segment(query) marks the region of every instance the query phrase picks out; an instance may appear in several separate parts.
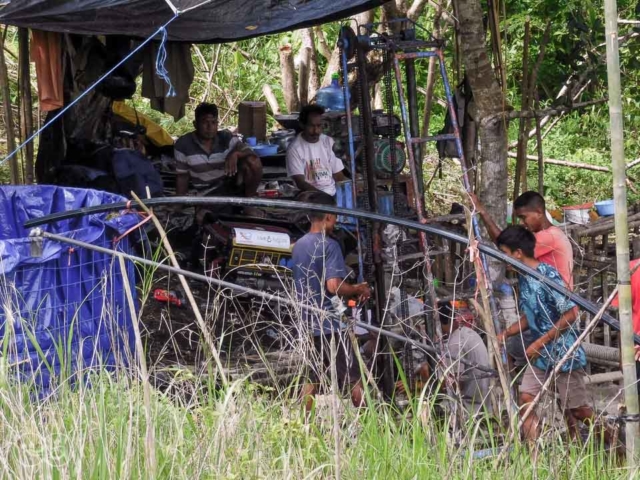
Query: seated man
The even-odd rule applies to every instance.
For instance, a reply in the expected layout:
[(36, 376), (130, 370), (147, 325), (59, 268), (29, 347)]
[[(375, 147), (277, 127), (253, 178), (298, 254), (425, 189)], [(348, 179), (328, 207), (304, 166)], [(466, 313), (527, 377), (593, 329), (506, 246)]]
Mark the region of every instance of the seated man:
[[(295, 243), (292, 253), (292, 266), (296, 295), (300, 302), (330, 312), (332, 308), (332, 297), (353, 298), (365, 301), (370, 297), (370, 289), (366, 283), (354, 285), (346, 283), (347, 269), (339, 244), (329, 236), (337, 222), (337, 215), (313, 212), (308, 215), (312, 223), (309, 232)], [(313, 368), (307, 383), (303, 389), (302, 396), (306, 410), (310, 411), (313, 405), (313, 398), (317, 392), (320, 381), (324, 378), (330, 378), (330, 367), (334, 360), (331, 355), (330, 340), (333, 335), (336, 346), (336, 367), (340, 388), (350, 387), (352, 401), (355, 406), (362, 406), (364, 399), (363, 385), (360, 376), (360, 368), (344, 324), (336, 320), (321, 317), (302, 310), (303, 323), (297, 326), (304, 337), (309, 332), (313, 337), (313, 342), (318, 359), (323, 365)], [(335, 202), (331, 196), (321, 192), (317, 192), (308, 198), (308, 202), (335, 206)]]
[(187, 195), (190, 181), (215, 188), (215, 195), (243, 195), (247, 197), (257, 196), (257, 190), (262, 177), (262, 165), (260, 160), (251, 149), (227, 130), (218, 131), (218, 107), (212, 104), (202, 102), (195, 110), (194, 131), (179, 138), (174, 147), (177, 177), (176, 196)]
[(490, 389), (489, 380), (482, 371), (472, 368), (458, 360), (463, 360), (468, 363), (485, 367), (490, 367), (488, 350), (481, 337), (475, 330), (464, 324), (459, 315), (453, 315), (439, 314), (443, 336), (445, 339), (443, 356), (448, 375), (448, 382), (456, 398), (460, 400), (468, 413), (473, 415), (480, 412), (484, 409), (491, 412), (491, 404), (488, 397)]
[(308, 105), (303, 107), (299, 115), (299, 120), (303, 130), (296, 138), (288, 148), (286, 157), (287, 171), (301, 191), (322, 191), (332, 196), (336, 194), (336, 182), (346, 180), (343, 163), (333, 152), (334, 140), (322, 133), (322, 116), (325, 112), (324, 108), (318, 105)]
[[(489, 401), (490, 382), (485, 373), (471, 366), (490, 367), (488, 349), (479, 334), (467, 325), (463, 316), (449, 306), (441, 308), (439, 314), (443, 337), (442, 363), (445, 370), (445, 384), (449, 393), (455, 401), (460, 401), (462, 405), (471, 416), (485, 411), (491, 413), (492, 407)], [(431, 373), (428, 362), (417, 367), (417, 388), (421, 389), (428, 383)], [(399, 391), (403, 391), (405, 387), (398, 384)]]

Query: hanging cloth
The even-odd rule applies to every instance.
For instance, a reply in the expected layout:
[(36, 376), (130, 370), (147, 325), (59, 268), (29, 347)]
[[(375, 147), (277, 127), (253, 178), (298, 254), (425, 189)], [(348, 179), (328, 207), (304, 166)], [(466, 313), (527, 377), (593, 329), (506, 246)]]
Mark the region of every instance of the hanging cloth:
[(166, 58), (164, 65), (168, 77), (175, 92), (175, 96), (168, 96), (171, 87), (158, 73), (156, 67), (159, 45), (155, 43), (147, 46), (145, 50), (143, 66), (142, 95), (150, 100), (151, 107), (155, 110), (172, 115), (177, 122), (185, 115), (185, 105), (189, 100), (189, 90), (194, 78), (194, 68), (191, 53), (191, 45), (187, 43), (165, 42)]
[(59, 33), (32, 30), (31, 54), (31, 58), (35, 63), (37, 78), (38, 94), (41, 111), (47, 112), (59, 109), (64, 106), (63, 87), (62, 62), (62, 35)]

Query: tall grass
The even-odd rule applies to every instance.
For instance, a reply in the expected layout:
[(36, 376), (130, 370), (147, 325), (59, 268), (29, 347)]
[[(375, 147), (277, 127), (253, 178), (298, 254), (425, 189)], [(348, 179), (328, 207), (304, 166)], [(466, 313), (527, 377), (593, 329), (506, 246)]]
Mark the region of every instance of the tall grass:
[[(177, 402), (159, 391), (153, 393), (151, 401), (158, 478), (184, 479), (205, 478), (331, 478), (334, 474), (334, 445), (328, 408), (320, 404), (314, 418), (307, 423), (295, 398), (275, 397), (243, 382), (236, 382), (226, 389), (187, 403)], [(21, 388), (14, 386), (0, 390), (0, 474), (2, 478), (21, 479), (46, 478), (148, 478), (145, 466), (145, 419), (142, 389), (139, 383), (117, 375), (101, 374), (91, 378), (91, 388), (63, 389), (55, 400), (33, 403)], [(342, 478), (412, 479), (469, 478), (561, 478), (594, 479), (627, 477), (628, 473), (614, 465), (607, 455), (591, 447), (567, 446), (551, 440), (544, 445), (535, 462), (524, 447), (516, 444), (509, 461), (495, 469), (492, 459), (473, 460), (472, 441), (467, 438), (460, 446), (451, 441), (444, 423), (429, 419), (424, 410), (413, 416), (400, 416), (392, 408), (379, 406), (361, 411), (345, 409), (341, 417), (340, 441)]]
[[(54, 385), (54, 394), (43, 400), (34, 400), (35, 384), (15, 382), (5, 362), (7, 349), (13, 348), (10, 334), (4, 334), (4, 355), (0, 356), (0, 479), (142, 479), (151, 478), (174, 479), (269, 479), (337, 478), (356, 479), (449, 479), (502, 478), (578, 479), (627, 478), (629, 474), (595, 441), (567, 445), (558, 432), (550, 430), (537, 447), (535, 459), (526, 446), (516, 442), (505, 462), (495, 465), (495, 455), (480, 459), (479, 449), (500, 448), (503, 435), (488, 419), (468, 420), (460, 426), (460, 419), (436, 409), (434, 399), (426, 390), (412, 399), (402, 411), (370, 394), (367, 408), (355, 409), (348, 398), (340, 398), (337, 410), (331, 393), (319, 398), (310, 419), (301, 407), (296, 386), (261, 387), (242, 378), (222, 387), (205, 357), (200, 366), (166, 368), (152, 362), (149, 369), (153, 376), (164, 378), (163, 389), (153, 389), (145, 400), (143, 376), (135, 359), (128, 359), (117, 372), (88, 371), (83, 382), (62, 379)], [(208, 293), (207, 319), (215, 323), (225, 312), (224, 303), (234, 301), (212, 288)], [(142, 298), (147, 300), (151, 282), (142, 281)], [(230, 325), (226, 334), (218, 335), (220, 349), (235, 326)], [(150, 451), (155, 455), (155, 476), (148, 470)], [(69, 353), (60, 347), (58, 354), (67, 360)], [(5, 315), (15, 310), (2, 302)], [(291, 336), (287, 342), (294, 346), (297, 340)], [(28, 320), (11, 319), (27, 326)], [(112, 308), (105, 306), (106, 317)]]

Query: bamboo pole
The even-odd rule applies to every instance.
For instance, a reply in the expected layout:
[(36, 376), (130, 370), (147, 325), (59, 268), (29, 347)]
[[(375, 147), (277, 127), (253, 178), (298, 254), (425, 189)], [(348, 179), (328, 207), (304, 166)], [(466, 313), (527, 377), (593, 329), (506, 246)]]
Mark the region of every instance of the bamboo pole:
[[(539, 118), (536, 118), (536, 138), (537, 144), (538, 166), (538, 193), (544, 197), (544, 166), (543, 147), (542, 143), (543, 141), (541, 129), (541, 122)], [(537, 91), (535, 93), (535, 108), (539, 110), (539, 95)]]
[[(485, 330), (487, 334), (487, 341), (489, 348), (489, 352), (495, 357), (495, 366), (498, 372), (499, 380), (503, 393), (510, 422), (513, 423), (516, 415), (516, 411), (514, 401), (511, 390), (511, 384), (506, 366), (506, 357), (502, 356), (500, 346), (497, 339), (497, 333), (494, 321), (491, 317), (492, 313), (489, 296), (488, 274), (485, 270), (482, 261), (480, 257), (476, 255), (476, 258), (471, 260), (474, 264), (477, 282), (480, 292), (482, 303), (482, 309), (476, 300), (471, 300), (475, 307), (481, 314)], [(472, 245), (478, 241), (472, 229), (469, 229), (469, 244)], [(472, 225), (471, 211), (467, 210), (465, 211), (467, 225)], [(496, 415), (500, 410), (495, 410)]]
[[(178, 275), (179, 280), (192, 309), (198, 326), (205, 340), (205, 343), (209, 350), (219, 371), (223, 384), (228, 387), (228, 382), (224, 370), (223, 364), (208, 327), (203, 317), (190, 287), (186, 279), (183, 275)], [(151, 209), (147, 207), (139, 197), (134, 192), (130, 192), (132, 196), (142, 210), (151, 217), (153, 223), (161, 237), (162, 243), (171, 263), (176, 268), (180, 267), (172, 247), (167, 237), (167, 234), (162, 225)]]
[[(27, 28), (19, 28), (18, 32), (19, 44), (19, 94), (21, 98), (21, 118), (22, 140), (32, 137), (33, 132), (33, 109), (31, 83), (29, 49), (29, 33)], [(34, 147), (31, 141), (24, 148), (24, 180), (25, 184), (34, 184)]]
[(118, 257), (119, 264), (124, 283), (124, 288), (131, 317), (132, 325), (134, 331), (136, 355), (138, 359), (143, 390), (143, 400), (144, 404), (146, 425), (145, 446), (145, 464), (150, 478), (155, 478), (155, 474), (157, 469), (157, 464), (155, 446), (155, 435), (151, 404), (151, 390), (149, 380), (149, 375), (146, 360), (146, 356), (139, 327), (139, 318), (137, 314), (129, 279), (127, 272), (127, 266), (123, 257)]
[[(2, 102), (3, 106), (7, 145), (7, 154), (12, 153), (16, 149), (15, 138), (15, 131), (10, 92), (10, 88), (6, 61), (5, 56), (5, 38), (8, 26), (0, 35), (0, 87), (2, 94)], [(9, 161), (11, 183), (15, 185), (19, 184), (20, 180), (18, 160), (14, 154)]]
[[(611, 140), (611, 149), (615, 211), (615, 225), (617, 270), (619, 297), (619, 318), (621, 329), (621, 354), (624, 379), (625, 402), (628, 415), (635, 416), (640, 412), (636, 383), (636, 370), (634, 352), (630, 274), (630, 265), (626, 178), (626, 168), (624, 154), (623, 121), (617, 19), (617, 0), (604, 0), (606, 51)], [(638, 422), (626, 422), (626, 441), (628, 465), (631, 469), (630, 478), (634, 478), (637, 472), (640, 447), (638, 440), (640, 426)]]
[[(513, 198), (515, 199), (519, 196), (521, 183), (524, 191), (526, 189), (526, 174), (527, 170), (526, 161), (526, 149), (525, 136), (526, 120), (521, 118), (519, 124), (516, 167), (514, 182), (514, 194)], [(529, 54), (530, 32), (530, 19), (527, 17), (524, 28), (523, 61), (522, 70), (521, 93), (521, 103), (523, 111), (529, 110), (529, 102), (528, 98), (529, 90)]]

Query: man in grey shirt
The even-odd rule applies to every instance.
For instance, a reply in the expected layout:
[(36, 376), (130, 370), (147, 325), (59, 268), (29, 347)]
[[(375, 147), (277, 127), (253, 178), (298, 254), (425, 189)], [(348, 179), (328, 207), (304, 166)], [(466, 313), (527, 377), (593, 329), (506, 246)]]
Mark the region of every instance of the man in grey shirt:
[[(454, 311), (449, 315), (445, 312), (440, 312), (440, 319), (442, 326), (442, 331), (445, 338), (443, 356), (448, 382), (449, 390), (457, 400), (460, 400), (468, 412), (473, 415), (481, 412), (483, 408), (490, 413), (491, 407), (489, 399), (490, 383), (488, 378), (482, 378), (486, 373), (467, 365), (472, 364), (486, 367), (490, 367), (488, 350), (479, 334), (459, 319)], [(465, 364), (461, 363), (459, 359), (464, 359)]]

